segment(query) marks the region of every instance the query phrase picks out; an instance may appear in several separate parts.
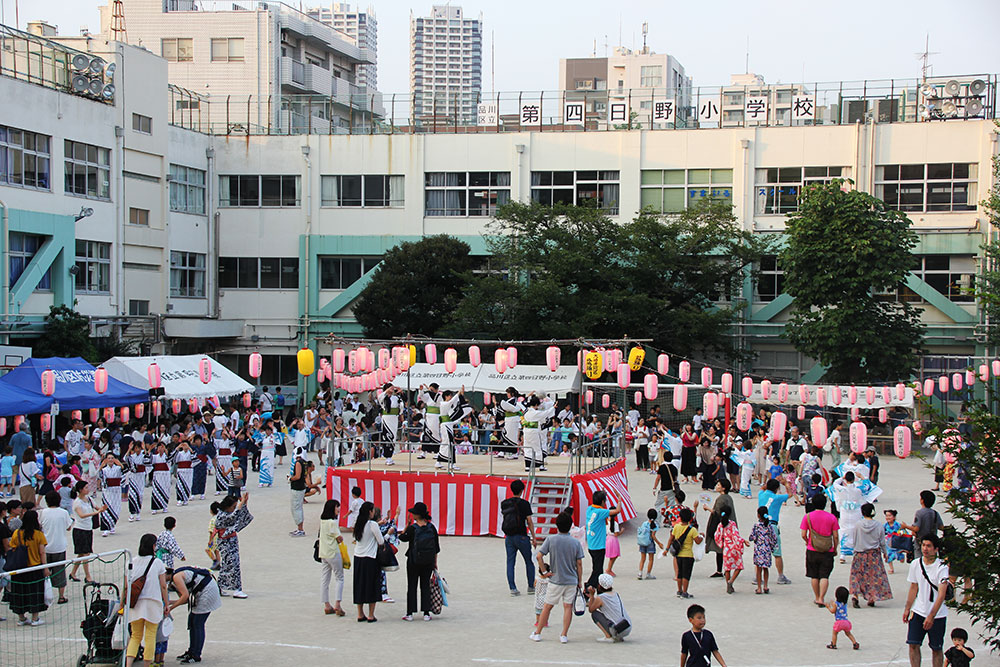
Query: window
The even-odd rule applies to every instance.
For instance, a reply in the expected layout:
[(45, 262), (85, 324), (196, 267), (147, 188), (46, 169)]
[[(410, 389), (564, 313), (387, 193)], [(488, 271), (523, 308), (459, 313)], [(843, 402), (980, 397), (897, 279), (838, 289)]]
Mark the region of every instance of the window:
[(241, 175), (239, 176), (220, 176), (220, 206), (235, 207), (294, 207), (299, 205), (298, 190), (299, 176), (255, 175)]
[(298, 289), (298, 258), (219, 257), (219, 286), (225, 289)]
[(150, 117), (135, 113), (132, 113), (132, 127), (134, 131), (146, 134), (151, 134), (151, 129), (152, 119)]
[(0, 183), (8, 185), (49, 190), (50, 186), (50, 136), (0, 125)]
[(175, 101), (175, 110), (196, 110), (200, 109), (200, 100), (194, 99), (179, 99)]
[(658, 213), (677, 213), (703, 199), (723, 201), (731, 204), (733, 195), (733, 169), (670, 169), (668, 170), (642, 170), (640, 187), (641, 205), (644, 208), (648, 206)]
[[(915, 257), (915, 263), (912, 272), (919, 278), (953, 302), (973, 303), (975, 299), (973, 290), (976, 271), (975, 257), (971, 255), (960, 255), (952, 256), (941, 254), (929, 254)], [(923, 303), (924, 299), (904, 285), (897, 292), (880, 295), (891, 300), (915, 303)]]
[(783, 271), (779, 268), (776, 256), (763, 256), (758, 267), (758, 272), (755, 297), (755, 302), (769, 302), (773, 300), (783, 293), (784, 276)]
[(130, 299), (128, 303), (129, 315), (132, 316), (149, 316), (149, 300), (138, 300)]
[(565, 204), (592, 205), (613, 215), (619, 214), (619, 171), (534, 171), (531, 175), (531, 201), (547, 205)]
[(298, 368), (296, 355), (280, 355), (262, 354), (261, 374), (257, 379), (249, 376), (249, 354), (219, 354), (217, 362), (237, 371), (244, 380), (252, 384), (273, 387), (277, 385), (295, 385), (298, 375)]
[(244, 61), (244, 38), (213, 38), (211, 41), (211, 60), (214, 62), (224, 61), (233, 62), (240, 62)]
[(110, 149), (68, 140), (64, 140), (64, 151), (65, 192), (90, 198), (103, 199), (110, 199)]
[(336, 176), (321, 176), (322, 206), (341, 207), (402, 207), (404, 203), (404, 175), (340, 175)]
[(425, 174), (425, 216), (491, 216), (495, 214), (496, 208), (510, 201), (510, 172), (431, 172)]
[(161, 41), (161, 54), (164, 59), (171, 62), (189, 62), (193, 60), (193, 38), (163, 38)]
[(640, 87), (661, 87), (663, 82), (662, 69), (663, 69), (661, 65), (654, 66), (640, 66)]
[(149, 224), (149, 210), (131, 207), (129, 209), (129, 224), (135, 225), (148, 226)]
[(771, 378), (796, 380), (815, 365), (815, 361), (808, 357), (792, 350), (758, 350), (756, 359), (753, 363), (753, 373)]
[(183, 297), (204, 298), (206, 293), (206, 254), (178, 251), (171, 251), (170, 258), (170, 295), (176, 297)]
[[(9, 278), (11, 286), (15, 285), (31, 260), (45, 242), (47, 237), (37, 235), (9, 232), (10, 254)], [(50, 270), (47, 270), (35, 288), (37, 290), (51, 290)]]
[(82, 293), (104, 294), (110, 293), (111, 243), (81, 240), (77, 239), (76, 244), (76, 255), (75, 259), (77, 271), (75, 278), (75, 285), (77, 292)]
[(813, 183), (827, 183), (836, 178), (849, 176), (849, 169), (844, 167), (783, 167), (781, 168), (761, 168), (756, 170), (755, 203), (755, 214), (765, 215), (794, 213), (798, 208), (798, 199), (803, 187)]
[(381, 261), (381, 257), (320, 257), (320, 289), (326, 289), (341, 290), (349, 287), (360, 279), (362, 275), (373, 269)]
[(876, 167), (876, 196), (882, 199), (890, 208), (907, 212), (954, 212), (975, 210), (977, 201), (978, 164), (938, 163), (937, 164), (887, 165)]
[(170, 169), (170, 210), (175, 211), (201, 215), (205, 215), (206, 177), (206, 172), (202, 170), (171, 164)]

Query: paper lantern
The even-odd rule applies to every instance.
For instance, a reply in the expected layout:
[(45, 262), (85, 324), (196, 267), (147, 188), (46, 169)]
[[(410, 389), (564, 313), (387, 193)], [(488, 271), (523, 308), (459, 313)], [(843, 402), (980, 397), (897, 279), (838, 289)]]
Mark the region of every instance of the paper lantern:
[(416, 362), (417, 353), (416, 346), (412, 344), (408, 346), (409, 354), (409, 364), (407, 368), (412, 367)]
[(104, 419), (109, 425), (115, 421), (115, 412), (114, 408), (109, 407), (104, 409), (103, 414)]
[(102, 366), (96, 369), (94, 375), (94, 386), (96, 393), (101, 394), (106, 392), (108, 385), (108, 374), (106, 369)]
[(680, 382), (685, 383), (689, 381), (690, 377), (690, 363), (686, 360), (680, 362), (678, 370), (679, 378)]
[(556, 372), (560, 366), (561, 360), (561, 349), (557, 346), (549, 346), (546, 350), (546, 362), (550, 372)]
[(987, 382), (989, 379), (989, 369), (987, 364), (981, 364), (979, 368), (979, 379), (984, 382)]
[(49, 413), (42, 413), (40, 416), (40, 425), (42, 433), (46, 433), (50, 431), (52, 423), (51, 414)]
[(447, 348), (444, 353), (444, 363), (446, 372), (450, 374), (454, 373), (457, 368), (457, 350), (453, 348)]
[(592, 390), (586, 390), (585, 395), (585, 403), (588, 405), (592, 404), (594, 400), (594, 394)]
[(642, 401), (642, 392), (638, 391), (634, 392), (634, 401), (635, 405), (640, 405)]
[(949, 391), (950, 384), (949, 379), (946, 375), (941, 375), (938, 380), (938, 388), (940, 392), (945, 393)]
[(506, 351), (507, 351), (507, 360), (508, 368), (512, 369), (516, 367), (518, 363), (518, 353), (517, 348), (513, 346), (509, 346)]
[(685, 411), (687, 404), (687, 397), (688, 393), (686, 385), (678, 385), (674, 387), (673, 394), (673, 406), (676, 411)]
[(82, 410), (76, 409), (78, 410), (72, 410), (71, 413), (71, 419), (75, 421), (76, 420), (81, 420), (82, 418)]
[(373, 370), (373, 368), (369, 366), (369, 348), (366, 346), (359, 346), (356, 351), (356, 362), (359, 372), (367, 372)]
[(601, 355), (599, 352), (593, 351), (587, 354), (585, 358), (585, 372), (588, 379), (595, 380), (599, 378), (603, 371), (603, 367)]
[(893, 432), (893, 438), (894, 452), (898, 458), (905, 459), (910, 455), (912, 443), (912, 434), (910, 429), (903, 425), (898, 425)]
[(668, 374), (669, 368), (669, 356), (666, 354), (659, 354), (657, 358), (657, 372), (662, 375)]
[(797, 420), (800, 421), (805, 419), (806, 415), (806, 407), (803, 405), (798, 405), (797, 408)]
[(247, 392), (242, 395), (242, 403), (245, 408), (250, 408), (252, 404), (252, 396), (250, 392)]
[(7, 418), (0, 418), (0, 437), (7, 436)]
[(713, 392), (706, 392), (703, 396), (703, 405), (702, 405), (704, 417), (709, 420), (713, 420), (718, 416), (719, 406), (718, 395)]
[(906, 386), (902, 383), (897, 383), (895, 387), (896, 401), (904, 401), (906, 394)]
[(203, 357), (199, 362), (199, 378), (203, 384), (207, 384), (211, 382), (212, 376), (212, 361), (207, 357)]
[(868, 386), (865, 390), (865, 395), (868, 406), (874, 405), (876, 398), (876, 389), (872, 386)]
[(162, 387), (162, 377), (160, 368), (156, 362), (153, 362), (148, 365), (147, 371), (148, 383), (150, 389), (156, 389)]
[(298, 350), (296, 355), (297, 359), (298, 372), (303, 376), (311, 376), (315, 371), (315, 356), (313, 350), (308, 348), (303, 348)]
[(188, 400), (187, 406), (190, 413), (197, 413), (199, 410), (199, 402), (197, 398), (192, 398)]
[(888, 420), (888, 414), (886, 408), (880, 408), (878, 412), (878, 418), (879, 422), (885, 424)]
[(481, 351), (479, 347), (475, 345), (471, 345), (468, 350), (469, 361), (471, 366), (475, 368), (481, 364)]
[(350, 350), (347, 355), (347, 369), (349, 373), (355, 373), (359, 372), (358, 363), (358, 356), (356, 350)]
[(889, 405), (891, 402), (892, 392), (889, 386), (882, 386), (882, 399), (885, 405)]
[(769, 400), (771, 394), (772, 384), (770, 380), (761, 380), (760, 387), (761, 393), (763, 400)]
[(607, 394), (603, 394), (601, 398), (601, 404), (604, 409), (609, 408), (610, 404), (610, 396)]
[(377, 355), (378, 368), (385, 370), (387, 368), (390, 361), (391, 355), (390, 349), (386, 347), (383, 347), (378, 350)]
[(708, 388), (711, 386), (713, 377), (713, 372), (711, 368), (707, 367), (703, 367), (701, 370), (701, 383), (704, 387)]
[(144, 412), (145, 404), (139, 403), (134, 406), (134, 412), (135, 418), (140, 419), (144, 416)]
[(822, 408), (826, 405), (826, 391), (825, 387), (817, 387), (816, 394), (816, 405)]
[(813, 445), (822, 448), (826, 442), (828, 434), (828, 427), (826, 419), (817, 415), (810, 420), (810, 427), (811, 437)]
[(325, 368), (322, 364), (320, 367), (316, 369), (316, 379), (317, 383), (321, 384), (326, 378)]
[(437, 349), (435, 343), (429, 343), (424, 345), (424, 350), (425, 362), (429, 364), (435, 364), (437, 361)]
[(483, 396), (483, 402), (484, 406), (487, 406), (491, 404), (492, 400), (491, 394), (489, 392), (485, 392)]
[(612, 350), (605, 350), (602, 356), (604, 364), (604, 370), (609, 373), (616, 372), (618, 364), (617, 357), (618, 350), (611, 349)]
[(643, 382), (645, 398), (651, 401), (656, 399), (658, 394), (658, 376), (653, 373), (648, 373), (645, 377)]
[(100, 414), (98, 408), (91, 408), (88, 413), (89, 421), (92, 423), (97, 423)]
[(376, 355), (374, 350), (369, 349), (366, 353), (367, 358), (366, 367), (369, 372), (376, 370), (377, 363), (376, 362)]
[(778, 399), (780, 403), (785, 403), (788, 399), (789, 393), (789, 389), (787, 383), (780, 383), (778, 387)]
[(130, 409), (126, 406), (121, 407), (119, 412), (120, 416), (120, 420), (123, 424), (127, 424), (130, 420)]
[(848, 390), (848, 401), (850, 405), (856, 405), (858, 398), (858, 391), (857, 387), (852, 385)]
[[(343, 373), (345, 369), (346, 354), (342, 348), (335, 348), (332, 353), (331, 364), (336, 373)], [(256, 377), (259, 377), (260, 367), (259, 363), (256, 369), (259, 375), (254, 376), (253, 374), (254, 366), (253, 355), (251, 355), (251, 376)]]
[(961, 373), (955, 373), (952, 375), (951, 382), (953, 388), (957, 391), (961, 390), (963, 387), (963, 377)]
[(631, 371), (630, 366), (626, 363), (620, 363), (617, 369), (617, 384), (622, 389), (626, 389), (630, 385), (631, 379)]
[(498, 348), (495, 352), (494, 358), (495, 368), (498, 373), (502, 374), (508, 369), (508, 351), (504, 348)]
[(751, 377), (747, 376), (743, 378), (741, 383), (742, 393), (744, 397), (750, 397), (753, 393), (753, 381)]
[(860, 411), (858, 407), (851, 407), (849, 413), (851, 421), (858, 421), (859, 419)]
[(748, 431), (751, 427), (753, 416), (752, 406), (746, 402), (740, 402), (736, 408), (736, 420), (737, 428), (741, 431)]
[(41, 393), (46, 396), (53, 396), (55, 389), (55, 374), (50, 368), (41, 373), (40, 379), (41, 383)]
[(24, 420), (24, 416), (15, 416), (13, 420), (13, 426), (14, 432), (18, 432)]
[(849, 432), (850, 447), (852, 452), (857, 453), (863, 453), (867, 447), (867, 426), (862, 422), (856, 421), (851, 424)]
[(638, 346), (630, 349), (628, 357), (628, 365), (632, 371), (639, 371), (643, 364), (645, 357), (645, 352), (644, 348)]
[(179, 399), (172, 399), (171, 404), (171, 409), (174, 414), (180, 414), (182, 407), (182, 401)]
[(932, 396), (935, 390), (935, 384), (933, 380), (928, 378), (923, 381), (922, 393), (926, 396)]
[(810, 391), (808, 386), (804, 384), (800, 384), (798, 388), (799, 403), (805, 404), (809, 403), (810, 397)]
[(830, 403), (835, 406), (839, 406), (842, 401), (842, 391), (840, 386), (834, 386), (831, 390), (830, 399)]
[(773, 413), (771, 417), (770, 424), (769, 437), (771, 441), (779, 441), (783, 439), (787, 428), (787, 415), (784, 413), (779, 411)]
[(727, 394), (731, 394), (733, 386), (733, 375), (727, 372), (722, 374), (720, 383), (722, 392)]
[(151, 415), (154, 417), (159, 417), (162, 412), (162, 405), (159, 400), (154, 400), (156, 401), (151, 402)]
[(404, 346), (400, 354), (397, 365), (397, 370), (400, 372), (408, 372), (410, 368), (415, 361), (416, 352), (414, 346)]
[(993, 376), (996, 377), (1000, 376), (1000, 360), (993, 360), (991, 363)]

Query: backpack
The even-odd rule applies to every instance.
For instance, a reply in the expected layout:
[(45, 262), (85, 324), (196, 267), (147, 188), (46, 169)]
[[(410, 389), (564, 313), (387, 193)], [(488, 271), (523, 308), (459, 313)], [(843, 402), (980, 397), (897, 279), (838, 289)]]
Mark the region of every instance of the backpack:
[(437, 554), (439, 550), (437, 545), (436, 532), (432, 525), (428, 524), (427, 526), (415, 526), (412, 550), (412, 557), (416, 565), (433, 565)]
[(518, 508), (517, 498), (509, 498), (501, 503), (502, 521), (501, 529), (505, 535), (510, 535), (519, 534), (525, 530), (524, 520)]
[(189, 571), (197, 578), (197, 583), (192, 582), (192, 585), (188, 587), (189, 598), (188, 603), (191, 608), (197, 604), (197, 595), (207, 587), (215, 579), (210, 571), (206, 569), (191, 566), (187, 566), (174, 570), (174, 574)]
[(640, 524), (637, 530), (637, 544), (644, 547), (648, 546), (652, 543), (651, 534), (652, 529), (649, 520)]
[(807, 514), (807, 524), (809, 531), (810, 541), (814, 550), (818, 552), (826, 553), (833, 550), (833, 539), (832, 535), (820, 535), (812, 528), (811, 519)]

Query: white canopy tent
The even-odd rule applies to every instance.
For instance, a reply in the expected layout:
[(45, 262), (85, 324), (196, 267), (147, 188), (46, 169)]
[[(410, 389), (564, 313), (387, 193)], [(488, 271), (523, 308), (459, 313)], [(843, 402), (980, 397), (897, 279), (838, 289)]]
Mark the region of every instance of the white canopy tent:
[[(500, 375), (492, 363), (484, 363), (477, 367), (473, 367), (469, 364), (458, 364), (454, 373), (449, 374), (445, 369), (444, 364), (440, 362), (434, 365), (423, 363), (414, 364), (409, 371), (409, 388), (416, 389), (422, 384), (438, 383), (440, 390), (457, 390), (464, 385), (467, 391), (501, 393), (512, 385), (522, 392), (534, 391), (539, 393), (562, 394), (579, 390), (580, 371), (573, 365), (562, 365), (554, 372), (549, 371), (548, 366), (534, 365), (520, 365)], [(400, 373), (392, 383), (399, 388), (407, 388), (407, 373)]]
[(197, 398), (201, 399), (216, 396), (222, 399), (252, 391), (253, 387), (248, 383), (217, 361), (212, 360), (212, 377), (209, 383), (202, 383), (199, 374), (199, 363), (204, 355), (183, 355), (177, 356), (117, 357), (110, 359), (103, 364), (110, 376), (133, 386), (149, 389), (148, 366), (155, 361), (160, 368), (162, 385), (165, 399), (184, 399)]

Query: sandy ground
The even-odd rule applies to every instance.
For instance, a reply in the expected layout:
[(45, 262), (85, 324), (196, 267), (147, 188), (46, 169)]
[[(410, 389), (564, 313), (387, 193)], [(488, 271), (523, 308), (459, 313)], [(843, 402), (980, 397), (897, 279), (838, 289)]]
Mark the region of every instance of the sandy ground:
[[(306, 505), (306, 538), (292, 538), (286, 466), (278, 469), (276, 487), (262, 490), (252, 483), (250, 506), (256, 520), (240, 535), (246, 600), (225, 599), (223, 608), (210, 616), (204, 662), (212, 665), (331, 664), (370, 664), (376, 660), (416, 665), (445, 664), (654, 665), (679, 663), (679, 637), (688, 627), (685, 610), (693, 602), (706, 606), (708, 622), (729, 665), (791, 665), (835, 667), (908, 664), (902, 611), (907, 591), (905, 566), (890, 577), (895, 598), (870, 609), (849, 610), (861, 651), (854, 652), (843, 636), (837, 653), (827, 649), (833, 615), (814, 606), (808, 581), (804, 576), (804, 548), (798, 529), (802, 508), (785, 506), (781, 521), (786, 573), (792, 585), (772, 585), (770, 596), (753, 595), (751, 549), (744, 554), (747, 569), (736, 583), (736, 593), (728, 596), (722, 579), (708, 579), (714, 570), (712, 556), (696, 565), (690, 591), (695, 597), (691, 602), (676, 598), (669, 559), (655, 561), (656, 581), (636, 581), (638, 558), (634, 519), (621, 537), (623, 555), (616, 564), (618, 590), (635, 624), (627, 642), (611, 645), (594, 642), (599, 633), (587, 616), (574, 617), (567, 645), (560, 645), (555, 620), (539, 644), (528, 639), (533, 621), (533, 595), (508, 596), (503, 542), (496, 538), (443, 538), (439, 567), (451, 586), (450, 606), (430, 623), (400, 621), (405, 609), (405, 568), (389, 575), (389, 592), (398, 602), (377, 605), (377, 624), (357, 624), (351, 601), (350, 571), (345, 590), (347, 617), (324, 616), (319, 598), (319, 567), (311, 557), (322, 501)], [(930, 486), (930, 475), (920, 460), (882, 457), (884, 493), (877, 508), (896, 508), (908, 522), (918, 505), (917, 492)], [(208, 565), (203, 552), (211, 495), (184, 508), (171, 506), (170, 513), (179, 521), (175, 533), (191, 564)], [(159, 532), (163, 519), (149, 516), (147, 511), (141, 524), (120, 523), (117, 536), (95, 539), (96, 549), (136, 548), (141, 531)], [(630, 491), (638, 512), (643, 513), (653, 504), (652, 476), (630, 470)], [(970, 646), (978, 653), (974, 665), (1000, 665), (1000, 657), (986, 654), (968, 619), (949, 613), (948, 626), (970, 629)], [(184, 610), (175, 611), (178, 632), (170, 642), (167, 664), (187, 648)], [(744, 537), (755, 519), (756, 502), (736, 497), (737, 515)], [(850, 564), (835, 566), (830, 589), (848, 583)], [(66, 622), (46, 630), (65, 641), (80, 637)], [(15, 665), (3, 647), (9, 643), (0, 639), (0, 665)], [(17, 629), (9, 620), (0, 626), (0, 635), (33, 629)], [(517, 579), (523, 593), (526, 586), (523, 565), (518, 564)], [(690, 499), (700, 493), (700, 485), (685, 485)], [(930, 651), (924, 647), (924, 663), (930, 665)]]

